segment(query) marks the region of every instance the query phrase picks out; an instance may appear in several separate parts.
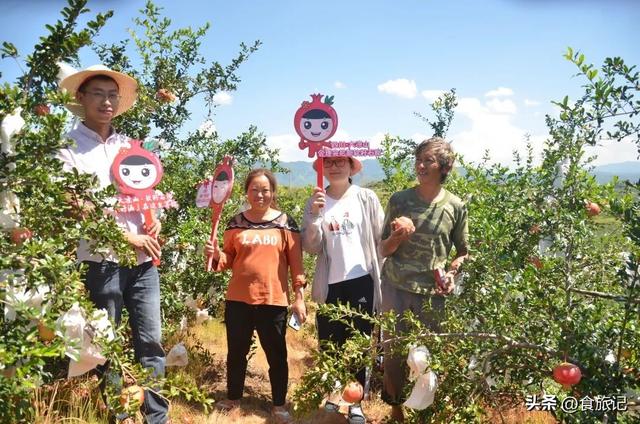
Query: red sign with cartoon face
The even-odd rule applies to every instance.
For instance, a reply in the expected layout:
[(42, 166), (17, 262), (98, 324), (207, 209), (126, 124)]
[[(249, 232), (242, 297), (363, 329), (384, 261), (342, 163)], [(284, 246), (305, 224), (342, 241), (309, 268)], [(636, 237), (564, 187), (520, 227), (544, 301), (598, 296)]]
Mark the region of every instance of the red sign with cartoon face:
[[(130, 147), (121, 149), (114, 159), (111, 168), (111, 174), (115, 180), (119, 192), (117, 212), (142, 212), (144, 215), (145, 229), (154, 221), (154, 210), (177, 207), (177, 203), (173, 199), (171, 193), (165, 195), (154, 190), (161, 180), (163, 175), (163, 168), (159, 159), (156, 155), (142, 147), (142, 140), (130, 140)], [(159, 258), (152, 261), (156, 266), (160, 264)]]
[[(205, 180), (198, 185), (198, 193), (196, 197), (196, 205), (199, 207), (212, 207), (212, 213), (211, 219), (212, 223), (212, 228), (210, 238), (210, 242), (216, 242), (217, 231), (220, 218), (224, 204), (228, 199), (232, 192), (234, 180), (234, 172), (233, 167), (234, 157), (225, 154), (222, 161), (216, 168), (213, 176)], [(206, 270), (211, 271), (213, 258), (209, 255), (206, 262)]]
[(117, 184), (119, 192), (124, 195), (129, 195), (141, 198), (147, 195), (153, 195), (155, 186), (161, 181), (163, 174), (163, 167), (158, 157), (154, 154), (146, 149), (142, 148), (140, 140), (130, 140), (131, 147), (121, 149), (114, 159), (111, 169), (112, 174)]
[[(312, 102), (304, 101), (300, 107), (296, 112), (294, 118), (294, 127), (297, 133), (301, 138), (299, 145), (300, 149), (309, 148), (308, 157), (315, 157), (318, 150), (329, 145), (325, 142), (335, 134), (338, 127), (338, 118), (337, 113), (332, 106), (333, 102), (333, 96), (325, 96), (321, 94), (311, 94)], [(324, 101), (321, 100), (324, 96)]]
[(214, 204), (221, 205), (230, 197), (233, 186), (234, 178), (234, 172), (232, 167), (233, 161), (233, 157), (229, 156), (224, 156), (222, 163), (217, 166), (213, 177), (212, 198), (211, 202)]

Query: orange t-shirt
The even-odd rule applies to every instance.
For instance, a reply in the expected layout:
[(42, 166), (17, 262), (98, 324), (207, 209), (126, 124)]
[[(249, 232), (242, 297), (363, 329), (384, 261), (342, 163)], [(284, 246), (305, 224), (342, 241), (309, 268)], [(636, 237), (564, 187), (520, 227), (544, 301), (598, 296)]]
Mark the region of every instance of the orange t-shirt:
[(299, 230), (294, 220), (283, 213), (271, 221), (256, 223), (250, 221), (241, 213), (232, 218), (224, 233), (223, 250), (215, 270), (220, 271), (227, 269), (232, 269), (232, 276), (229, 282), (226, 299), (254, 305), (270, 305), (285, 306), (289, 305), (288, 274), (289, 269), (293, 288), (305, 285), (305, 280), (302, 261), (302, 253)]

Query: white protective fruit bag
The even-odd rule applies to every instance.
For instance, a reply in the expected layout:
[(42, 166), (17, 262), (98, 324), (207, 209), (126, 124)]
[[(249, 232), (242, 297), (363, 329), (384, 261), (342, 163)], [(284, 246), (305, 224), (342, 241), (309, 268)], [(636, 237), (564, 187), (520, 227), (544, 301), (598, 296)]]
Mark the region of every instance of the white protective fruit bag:
[(409, 397), (404, 403), (405, 406), (412, 409), (421, 410), (425, 409), (433, 403), (434, 399), (435, 391), (437, 387), (437, 377), (435, 373), (428, 369), (430, 361), (430, 356), (429, 352), (425, 346), (416, 347), (412, 345), (407, 358), (407, 363), (410, 369), (409, 379), (416, 382)]
[(170, 351), (167, 355), (166, 360), (166, 366), (186, 366), (188, 363), (188, 356), (186, 348), (182, 342), (175, 345)]

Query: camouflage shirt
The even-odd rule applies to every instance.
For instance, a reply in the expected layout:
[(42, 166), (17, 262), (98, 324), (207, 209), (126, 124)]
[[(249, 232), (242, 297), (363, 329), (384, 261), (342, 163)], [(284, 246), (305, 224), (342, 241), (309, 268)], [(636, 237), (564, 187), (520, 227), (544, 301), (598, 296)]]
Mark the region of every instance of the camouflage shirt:
[(418, 294), (433, 294), (435, 283), (432, 269), (439, 268), (445, 269), (452, 246), (456, 247), (457, 252), (468, 250), (468, 236), (467, 209), (461, 199), (444, 189), (444, 195), (440, 201), (433, 203), (428, 203), (419, 198), (416, 187), (392, 194), (385, 215), (382, 239), (388, 238), (391, 232), (390, 224), (396, 217), (405, 216), (411, 219), (416, 229), (409, 239), (401, 243), (396, 251), (385, 260), (381, 276), (383, 284), (391, 284), (400, 289)]

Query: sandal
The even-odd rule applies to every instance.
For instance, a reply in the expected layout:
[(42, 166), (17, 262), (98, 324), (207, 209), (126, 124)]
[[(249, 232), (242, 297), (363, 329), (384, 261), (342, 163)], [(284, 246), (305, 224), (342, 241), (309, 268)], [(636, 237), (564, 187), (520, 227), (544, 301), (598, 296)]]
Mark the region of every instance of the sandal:
[(349, 406), (348, 415), (348, 420), (349, 424), (366, 424), (366, 419), (361, 408), (360, 404), (354, 404)]
[(278, 424), (290, 424), (294, 422), (293, 418), (287, 409), (283, 406), (278, 407), (274, 406), (271, 412), (272, 418), (273, 416)]
[(231, 410), (240, 406), (240, 400), (235, 400), (226, 399), (216, 402), (215, 407), (215, 408), (220, 411), (227, 412)]
[(325, 402), (324, 407), (325, 411), (334, 413), (338, 413), (340, 408), (338, 404), (328, 400), (326, 401)]

